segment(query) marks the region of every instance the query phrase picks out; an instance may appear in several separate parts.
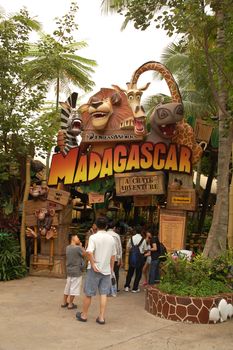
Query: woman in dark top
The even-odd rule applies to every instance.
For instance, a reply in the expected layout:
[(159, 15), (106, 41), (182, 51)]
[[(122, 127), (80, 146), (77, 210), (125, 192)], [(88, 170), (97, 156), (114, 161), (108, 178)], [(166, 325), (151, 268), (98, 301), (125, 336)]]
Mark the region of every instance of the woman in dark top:
[(160, 252), (160, 243), (158, 237), (158, 235), (154, 235), (152, 238), (151, 243), (151, 263), (149, 275), (149, 284), (151, 285), (157, 283), (159, 283), (160, 278), (159, 271), (159, 266), (160, 262), (159, 258)]

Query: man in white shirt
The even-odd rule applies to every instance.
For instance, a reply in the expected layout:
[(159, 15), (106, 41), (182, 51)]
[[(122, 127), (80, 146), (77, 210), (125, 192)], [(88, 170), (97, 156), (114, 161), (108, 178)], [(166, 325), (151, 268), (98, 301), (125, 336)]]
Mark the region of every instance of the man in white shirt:
[(100, 311), (99, 315), (96, 320), (97, 323), (102, 325), (105, 324), (105, 312), (107, 300), (107, 295), (109, 292), (111, 283), (110, 276), (112, 271), (113, 271), (115, 259), (116, 254), (115, 243), (114, 239), (106, 232), (107, 220), (105, 217), (99, 217), (96, 221), (97, 229), (97, 233), (90, 236), (88, 246), (86, 251), (89, 261), (87, 269), (87, 273), (84, 288), (84, 292), (83, 307), (82, 312), (77, 312), (76, 317), (79, 321), (86, 322), (87, 320), (89, 305), (90, 307), (92, 296), (96, 296), (97, 289), (99, 290), (100, 298)]
[(137, 227), (135, 230), (135, 233), (128, 242), (127, 244), (127, 248), (129, 251), (132, 247), (133, 242), (133, 246), (137, 246), (139, 247), (140, 255), (139, 260), (137, 264), (137, 266), (133, 266), (130, 259), (129, 260), (129, 268), (127, 273), (126, 280), (124, 287), (124, 290), (129, 293), (131, 280), (135, 271), (135, 277), (132, 292), (135, 293), (140, 292), (140, 289), (138, 288), (140, 280), (142, 275), (142, 271), (144, 262), (144, 254), (147, 250), (147, 245), (146, 241), (141, 234), (141, 227)]
[(116, 279), (117, 289), (118, 292), (119, 290), (118, 288), (119, 284), (119, 271), (120, 267), (122, 264), (122, 248), (121, 239), (118, 233), (116, 232), (115, 231), (116, 226), (114, 221), (110, 221), (107, 226), (108, 228), (107, 233), (111, 235), (114, 239), (115, 243), (116, 253), (114, 267), (114, 271)]

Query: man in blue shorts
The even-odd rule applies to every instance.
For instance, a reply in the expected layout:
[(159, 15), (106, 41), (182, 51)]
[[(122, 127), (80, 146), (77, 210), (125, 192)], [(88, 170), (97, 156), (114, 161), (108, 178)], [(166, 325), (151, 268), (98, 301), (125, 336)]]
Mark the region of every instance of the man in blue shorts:
[(105, 312), (107, 300), (107, 296), (109, 292), (111, 283), (110, 277), (114, 267), (115, 258), (116, 252), (114, 238), (106, 232), (107, 223), (107, 219), (104, 217), (99, 217), (96, 221), (97, 229), (97, 233), (90, 236), (88, 246), (86, 251), (89, 261), (87, 269), (87, 273), (84, 288), (84, 292), (83, 307), (82, 312), (77, 312), (76, 316), (77, 320), (83, 322), (87, 321), (88, 313), (89, 305), (90, 307), (92, 297), (96, 295), (97, 289), (98, 289), (100, 297), (100, 310), (99, 315), (96, 320), (97, 323), (102, 325), (105, 324)]

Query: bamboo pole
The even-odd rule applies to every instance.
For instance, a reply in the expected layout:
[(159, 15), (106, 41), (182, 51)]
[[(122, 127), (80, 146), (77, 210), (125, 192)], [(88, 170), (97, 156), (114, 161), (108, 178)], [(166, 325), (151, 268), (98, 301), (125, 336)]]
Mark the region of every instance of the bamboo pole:
[(51, 238), (50, 241), (50, 251), (49, 264), (51, 270), (54, 264), (54, 238)]
[[(230, 186), (229, 197), (229, 212), (228, 229), (228, 237), (227, 235), (228, 241), (228, 247), (231, 249), (233, 249), (233, 175), (232, 177)], [(232, 144), (232, 158), (233, 156), (233, 142)]]
[(27, 156), (26, 163), (26, 172), (25, 187), (23, 201), (22, 217), (20, 233), (20, 238), (21, 256), (22, 258), (25, 262), (26, 256), (26, 251), (25, 232), (25, 215), (26, 217), (25, 208), (25, 203), (28, 199), (29, 194), (30, 182), (31, 178), (30, 177), (31, 157), (29, 156)]
[(34, 248), (33, 263), (37, 264), (36, 263), (38, 262), (38, 230), (37, 226), (34, 226), (34, 232), (36, 233), (37, 237), (35, 238), (34, 239)]

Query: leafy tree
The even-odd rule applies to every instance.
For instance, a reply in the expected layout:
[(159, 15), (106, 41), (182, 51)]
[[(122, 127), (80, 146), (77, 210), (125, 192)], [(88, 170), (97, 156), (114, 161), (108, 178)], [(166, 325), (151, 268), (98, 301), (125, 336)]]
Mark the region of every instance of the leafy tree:
[[(233, 138), (232, 113), (233, 111), (233, 90), (232, 73), (233, 63), (232, 59), (233, 55), (232, 35), (233, 25), (233, 0), (224, 0), (220, 1), (214, 0), (130, 0), (123, 3), (120, 10), (125, 16), (126, 20), (134, 22), (134, 26), (139, 29), (144, 30), (150, 25), (154, 24), (156, 28), (162, 28), (166, 30), (169, 36), (177, 34), (182, 42), (186, 42), (189, 48), (193, 48), (194, 51), (200, 55), (200, 61), (197, 59), (206, 71), (207, 80), (219, 119), (218, 128), (219, 128), (218, 167), (218, 189), (217, 198), (212, 225), (204, 251), (205, 255), (212, 256), (220, 255), (221, 251), (226, 250), (226, 244), (228, 220), (229, 167), (231, 156), (231, 146)], [(119, 9), (119, 3), (116, 3), (116, 8)]]
[(43, 104), (46, 91), (46, 86), (41, 80), (39, 74), (33, 75), (29, 66), (25, 66), (25, 57), (27, 56), (29, 48), (29, 35), (34, 28), (38, 29), (38, 26), (33, 21), (26, 10), (22, 10), (17, 14), (7, 19), (0, 17), (0, 59), (1, 63), (0, 80), (0, 179), (0, 188), (2, 203), (6, 207), (11, 208), (7, 204), (11, 203), (12, 211), (14, 215), (18, 215), (18, 209), (24, 185), (24, 176), (25, 160), (26, 154), (34, 155), (34, 145), (27, 132), (28, 124), (33, 118), (35, 112), (39, 110)]
[(68, 84), (72, 82), (85, 91), (91, 90), (95, 83), (90, 79), (90, 75), (93, 71), (92, 67), (96, 66), (96, 62), (93, 60), (85, 58), (77, 54), (77, 51), (87, 46), (87, 45), (84, 41), (76, 42), (73, 35), (79, 29), (76, 20), (76, 15), (78, 8), (76, 3), (72, 1), (69, 12), (60, 18), (56, 19), (57, 28), (54, 30), (53, 35), (43, 34), (39, 43), (31, 46), (30, 56), (35, 58), (27, 64), (32, 68), (34, 74), (41, 74), (43, 79), (50, 84), (55, 85), (56, 89), (56, 109), (58, 109), (59, 103), (59, 95), (61, 88), (67, 88)]

